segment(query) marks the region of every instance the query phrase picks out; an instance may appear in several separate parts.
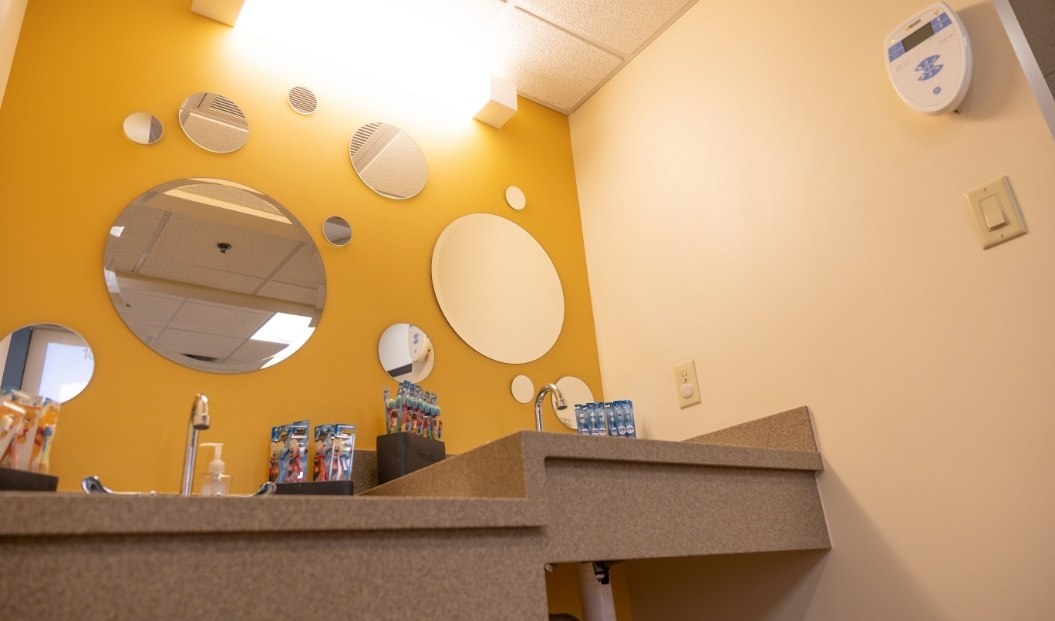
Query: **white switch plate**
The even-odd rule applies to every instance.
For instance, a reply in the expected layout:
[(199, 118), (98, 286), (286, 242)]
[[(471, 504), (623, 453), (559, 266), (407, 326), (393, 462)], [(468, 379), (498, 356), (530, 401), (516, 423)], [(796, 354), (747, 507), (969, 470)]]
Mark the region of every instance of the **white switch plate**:
[(971, 191), (965, 194), (978, 237), (984, 248), (988, 248), (1025, 234), (1027, 231), (1016, 201), (1012, 192), (1008, 178), (1004, 176)]
[(694, 361), (690, 361), (674, 368), (674, 372), (675, 386), (680, 408), (685, 408), (701, 402), (701, 398), (699, 388)]

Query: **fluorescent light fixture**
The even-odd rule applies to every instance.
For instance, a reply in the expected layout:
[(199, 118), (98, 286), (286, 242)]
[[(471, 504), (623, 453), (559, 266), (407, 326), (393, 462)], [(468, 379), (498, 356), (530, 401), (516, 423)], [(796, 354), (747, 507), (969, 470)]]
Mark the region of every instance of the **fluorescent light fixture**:
[(313, 333), (314, 327), (310, 326), (312, 318), (303, 316), (281, 313), (276, 313), (252, 336), (250, 340), (262, 341), (288, 345), (273, 356), (259, 368), (266, 368), (281, 362), (300, 349)]

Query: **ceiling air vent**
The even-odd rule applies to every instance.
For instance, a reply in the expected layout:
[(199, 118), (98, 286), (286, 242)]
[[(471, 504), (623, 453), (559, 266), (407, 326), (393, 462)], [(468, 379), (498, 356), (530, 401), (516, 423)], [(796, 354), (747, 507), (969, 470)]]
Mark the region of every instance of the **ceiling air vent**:
[(210, 109), (218, 113), (227, 115), (244, 120), (245, 116), (237, 104), (219, 94), (211, 94), (211, 97), (206, 97), (205, 101), (207, 102)]
[(316, 109), (317, 105), (317, 100), (314, 94), (310, 89), (300, 86), (296, 86), (291, 89), (288, 94), (288, 100), (292, 108), (300, 114), (308, 115), (313, 113)]
[(353, 136), (350, 143), (350, 156), (354, 159), (359, 151), (380, 127), (382, 123), (371, 123), (365, 124), (358, 129)]

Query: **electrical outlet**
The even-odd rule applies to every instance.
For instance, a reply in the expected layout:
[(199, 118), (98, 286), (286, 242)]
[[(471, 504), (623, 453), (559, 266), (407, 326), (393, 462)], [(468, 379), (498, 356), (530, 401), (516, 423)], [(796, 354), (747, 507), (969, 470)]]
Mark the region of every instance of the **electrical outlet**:
[(674, 368), (674, 373), (675, 385), (680, 408), (684, 408), (696, 404), (701, 403), (701, 399), (694, 361), (690, 361)]

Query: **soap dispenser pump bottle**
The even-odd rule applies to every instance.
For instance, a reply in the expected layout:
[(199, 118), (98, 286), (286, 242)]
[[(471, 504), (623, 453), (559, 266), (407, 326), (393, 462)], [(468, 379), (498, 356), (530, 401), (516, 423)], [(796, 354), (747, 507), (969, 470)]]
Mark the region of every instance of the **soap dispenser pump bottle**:
[(201, 489), (201, 495), (206, 496), (221, 496), (229, 493), (231, 476), (224, 473), (225, 468), (225, 464), (222, 458), (223, 443), (200, 443), (202, 447), (210, 446), (214, 448), (214, 456), (208, 466), (208, 473), (204, 475), (204, 479)]

